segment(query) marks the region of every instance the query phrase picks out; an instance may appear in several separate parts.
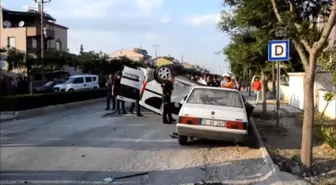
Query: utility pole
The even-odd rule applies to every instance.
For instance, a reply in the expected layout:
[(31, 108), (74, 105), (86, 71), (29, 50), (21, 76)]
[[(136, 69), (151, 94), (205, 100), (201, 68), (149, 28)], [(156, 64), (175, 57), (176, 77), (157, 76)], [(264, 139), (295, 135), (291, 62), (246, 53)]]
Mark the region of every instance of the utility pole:
[(157, 48), (161, 46), (157, 44), (153, 45), (153, 46), (155, 49), (155, 58), (157, 58)]
[(183, 54), (182, 56), (181, 54), (181, 63), (183, 63), (184, 59), (183, 61), (184, 57)]
[(42, 77), (42, 81), (44, 81), (44, 35), (45, 37), (44, 30), (44, 4), (47, 3), (51, 2), (51, 0), (34, 0), (36, 4), (37, 2), (39, 7), (40, 5), (40, 12), (39, 12), (41, 16), (40, 19), (40, 27), (41, 43), (40, 41), (41, 48), (41, 52), (40, 57), (41, 63)]

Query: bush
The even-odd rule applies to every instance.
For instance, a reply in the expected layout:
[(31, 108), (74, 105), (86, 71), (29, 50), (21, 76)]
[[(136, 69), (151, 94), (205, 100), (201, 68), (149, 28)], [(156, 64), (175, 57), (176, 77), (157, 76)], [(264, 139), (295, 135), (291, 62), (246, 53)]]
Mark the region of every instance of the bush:
[(31, 109), (43, 107), (53, 105), (69, 103), (74, 102), (87, 100), (99, 98), (106, 96), (107, 90), (105, 87), (100, 89), (91, 90), (85, 91), (63, 92), (58, 93), (42, 94), (28, 95), (8, 96), (4, 97), (0, 97), (0, 111), (18, 111)]

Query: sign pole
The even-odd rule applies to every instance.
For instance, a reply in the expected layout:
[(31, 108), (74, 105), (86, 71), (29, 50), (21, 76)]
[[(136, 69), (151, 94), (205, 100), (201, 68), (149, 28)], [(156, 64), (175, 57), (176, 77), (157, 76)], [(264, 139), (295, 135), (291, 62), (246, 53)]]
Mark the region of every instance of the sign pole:
[(277, 92), (276, 97), (276, 113), (277, 111), (276, 125), (277, 129), (279, 127), (280, 117), (280, 61), (277, 61), (277, 87), (276, 94)]

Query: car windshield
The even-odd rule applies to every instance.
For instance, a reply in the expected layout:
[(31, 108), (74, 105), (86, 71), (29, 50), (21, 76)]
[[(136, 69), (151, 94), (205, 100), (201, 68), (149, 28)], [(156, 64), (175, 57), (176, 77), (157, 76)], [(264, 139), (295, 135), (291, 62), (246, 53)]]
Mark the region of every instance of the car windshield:
[(49, 81), (45, 84), (43, 85), (45, 86), (49, 86), (53, 84), (53, 81)]
[(243, 104), (240, 93), (238, 92), (224, 90), (218, 89), (213, 89), (198, 88), (194, 89), (190, 95), (190, 96), (187, 101), (187, 103), (194, 104), (199, 104), (212, 105), (223, 106), (232, 107), (243, 108)]
[(74, 82), (76, 78), (69, 78), (65, 83), (65, 84), (69, 84)]

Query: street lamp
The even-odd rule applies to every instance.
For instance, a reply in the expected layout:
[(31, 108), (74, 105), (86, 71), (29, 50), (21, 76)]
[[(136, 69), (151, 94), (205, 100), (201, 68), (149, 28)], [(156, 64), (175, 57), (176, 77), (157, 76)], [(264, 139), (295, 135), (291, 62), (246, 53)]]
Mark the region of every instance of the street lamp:
[(40, 23), (40, 27), (41, 43), (40, 41), (41, 53), (40, 59), (41, 61), (42, 77), (42, 81), (44, 81), (44, 36), (45, 32), (44, 27), (44, 4), (47, 3), (51, 2), (51, 0), (34, 0), (40, 7), (40, 12), (41, 18), (40, 16), (41, 21)]

